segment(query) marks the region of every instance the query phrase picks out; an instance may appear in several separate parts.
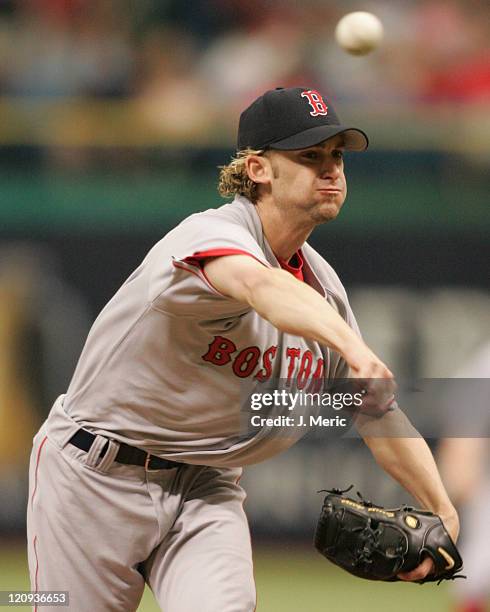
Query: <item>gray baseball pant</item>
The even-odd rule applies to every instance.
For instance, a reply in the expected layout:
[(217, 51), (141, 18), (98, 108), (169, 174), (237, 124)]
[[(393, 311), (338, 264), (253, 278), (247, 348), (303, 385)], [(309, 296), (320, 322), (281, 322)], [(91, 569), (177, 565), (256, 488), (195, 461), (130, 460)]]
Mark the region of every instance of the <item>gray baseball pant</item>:
[[(252, 612), (256, 605), (249, 528), (243, 508), (245, 493), (238, 483), (241, 470), (185, 465), (179, 468), (147, 472), (144, 467), (123, 465), (113, 462), (119, 445), (112, 441), (102, 459), (100, 455), (107, 438), (98, 436), (87, 453), (67, 442), (79, 427), (60, 407), (58, 403), (34, 439), (30, 468), (30, 485), (27, 521), (29, 569), (32, 591), (69, 591), (69, 609), (78, 612), (129, 612), (137, 608), (147, 581), (163, 612)], [(43, 606), (38, 610), (60, 612), (66, 608)]]

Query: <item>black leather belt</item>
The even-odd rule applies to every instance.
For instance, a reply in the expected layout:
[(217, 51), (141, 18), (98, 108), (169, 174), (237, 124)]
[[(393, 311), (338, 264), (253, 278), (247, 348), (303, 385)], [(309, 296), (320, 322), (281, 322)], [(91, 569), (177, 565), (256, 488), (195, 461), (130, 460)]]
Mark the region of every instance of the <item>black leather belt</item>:
[[(138, 448), (122, 443), (118, 443), (121, 444), (114, 460), (119, 463), (130, 465), (144, 466), (147, 471), (178, 468), (183, 464), (176, 462), (160, 458), (152, 455)], [(85, 430), (79, 429), (72, 437), (69, 442), (78, 448), (87, 452), (89, 451), (96, 437), (95, 435)], [(108, 440), (101, 452), (100, 457), (102, 458), (106, 452), (110, 442)]]

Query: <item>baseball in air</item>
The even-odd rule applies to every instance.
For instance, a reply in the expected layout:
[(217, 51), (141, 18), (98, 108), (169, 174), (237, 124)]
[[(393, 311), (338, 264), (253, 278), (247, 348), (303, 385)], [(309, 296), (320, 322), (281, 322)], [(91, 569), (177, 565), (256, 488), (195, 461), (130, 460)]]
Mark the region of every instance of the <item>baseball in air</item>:
[(335, 32), (335, 36), (338, 43), (344, 50), (353, 55), (366, 55), (377, 47), (380, 43), (383, 37), (383, 26), (379, 18), (371, 13), (362, 11), (355, 11), (347, 14), (339, 20)]

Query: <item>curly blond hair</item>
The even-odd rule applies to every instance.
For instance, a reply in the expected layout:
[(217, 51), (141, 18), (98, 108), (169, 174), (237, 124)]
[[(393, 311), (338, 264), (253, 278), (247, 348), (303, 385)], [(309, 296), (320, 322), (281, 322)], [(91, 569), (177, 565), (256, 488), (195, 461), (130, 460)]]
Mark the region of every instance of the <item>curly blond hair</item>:
[(237, 152), (228, 165), (219, 166), (220, 172), (218, 184), (218, 192), (223, 197), (233, 197), (237, 194), (244, 196), (252, 202), (256, 204), (257, 198), (257, 189), (258, 185), (249, 178), (246, 168), (246, 159), (252, 155), (262, 155), (265, 150), (256, 150), (249, 148)]

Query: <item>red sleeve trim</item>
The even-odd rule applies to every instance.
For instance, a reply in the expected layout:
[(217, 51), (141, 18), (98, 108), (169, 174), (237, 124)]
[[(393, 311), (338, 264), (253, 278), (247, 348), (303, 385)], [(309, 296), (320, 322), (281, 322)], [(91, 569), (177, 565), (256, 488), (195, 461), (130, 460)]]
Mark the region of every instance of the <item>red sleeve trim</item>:
[[(204, 260), (213, 257), (217, 257), (235, 255), (245, 255), (251, 257), (261, 264), (267, 267), (271, 267), (269, 264), (261, 260), (254, 255), (244, 250), (229, 248), (216, 248), (203, 251), (197, 251), (192, 255), (173, 262), (174, 267), (180, 268), (197, 276), (202, 280), (215, 292), (219, 295), (226, 297), (212, 285), (205, 272), (203, 265)], [(186, 264), (195, 268), (197, 268), (198, 272), (192, 270), (181, 264)], [(182, 262), (179, 266), (179, 261)]]
[[(198, 277), (199, 278), (201, 278), (201, 275), (197, 272), (186, 267), (187, 266), (182, 265), (178, 262), (175, 262), (174, 260), (173, 265), (175, 267), (184, 270)], [(190, 264), (190, 262), (186, 262), (190, 265), (196, 265), (194, 264)]]
[(216, 248), (203, 251), (199, 251), (195, 252), (192, 256), (187, 257), (181, 260), (192, 265), (196, 265), (208, 258), (215, 257), (234, 255), (238, 255), (240, 254), (250, 256), (257, 260), (253, 255), (246, 251), (238, 249), (230, 248)]

